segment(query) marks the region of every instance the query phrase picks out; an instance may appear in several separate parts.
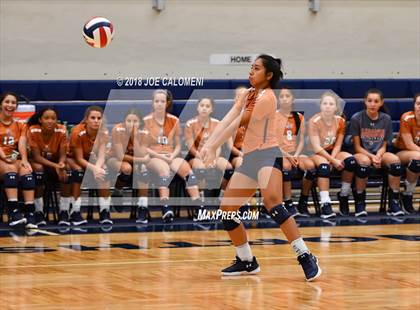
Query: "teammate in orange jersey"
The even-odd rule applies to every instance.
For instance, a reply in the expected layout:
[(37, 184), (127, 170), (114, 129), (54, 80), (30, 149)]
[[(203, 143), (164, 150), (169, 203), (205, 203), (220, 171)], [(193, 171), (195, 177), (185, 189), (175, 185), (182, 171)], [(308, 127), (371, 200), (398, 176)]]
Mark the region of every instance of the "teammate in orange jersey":
[(115, 125), (112, 131), (112, 143), (111, 156), (107, 162), (109, 169), (120, 173), (119, 174), (115, 188), (120, 189), (125, 184), (135, 181), (138, 189), (138, 196), (136, 218), (136, 223), (147, 223), (147, 217), (148, 213), (147, 206), (147, 190), (142, 185), (143, 178), (133, 178), (133, 174), (142, 176), (142, 165), (146, 164), (151, 159), (147, 152), (147, 131), (143, 130), (143, 119), (139, 110), (135, 109), (130, 109), (126, 114), (123, 122)]
[[(216, 160), (216, 150), (230, 137), (237, 128), (242, 126), (246, 128), (243, 147), (244, 156), (242, 165), (236, 170), (229, 183), (221, 204), (221, 210), (235, 212), (255, 193), (257, 186), (261, 190), (265, 206), (273, 219), (280, 227), (293, 248), (304, 271), (306, 279), (310, 281), (320, 276), (321, 271), (316, 258), (309, 250), (300, 235), (294, 219), (284, 206), (282, 202), (282, 168), (275, 159), (280, 156), (276, 134), (277, 126), (275, 119), (276, 105), (276, 97), (273, 90), (282, 76), (281, 67), (281, 61), (267, 55), (259, 55), (250, 69), (249, 80), (252, 88), (243, 92), (232, 108), (219, 124), (201, 152), (201, 156), (208, 165)], [(249, 245), (245, 228), (238, 214), (228, 213), (222, 220), (223, 224), (236, 248), (236, 260), (232, 265), (222, 270), (223, 275), (257, 274), (260, 269)]]
[(350, 121), (349, 133), (353, 136), (355, 153), (355, 157), (357, 162), (356, 179), (355, 184), (357, 193), (355, 199), (355, 216), (363, 216), (367, 215), (366, 209), (366, 194), (365, 190), (371, 164), (376, 168), (383, 168), (387, 170), (390, 189), (389, 194), (389, 205), (388, 214), (394, 216), (402, 215), (403, 213), (399, 204), (400, 179), (403, 171), (399, 157), (392, 153), (387, 151), (388, 144), (392, 139), (392, 124), (391, 117), (387, 114), (383, 112), (384, 106), (384, 100), (383, 93), (377, 89), (371, 89), (366, 92), (364, 100), (365, 105), (365, 109), (353, 115)]
[[(34, 216), (34, 195), (35, 181), (32, 174), (32, 168), (27, 159), (26, 138), (26, 125), (19, 122), (14, 121), (13, 117), (18, 105), (18, 99), (17, 95), (11, 92), (4, 92), (0, 97), (0, 175), (3, 181), (5, 191), (7, 199), (7, 206), (9, 214), (9, 226), (13, 227), (26, 224), (26, 228), (37, 228)], [(23, 190), (23, 196), (25, 205), (24, 210), (19, 210), (18, 203), (18, 187)]]
[(171, 171), (175, 172), (186, 181), (186, 185), (187, 191), (191, 198), (195, 202), (200, 202), (200, 196), (196, 177), (188, 163), (183, 159), (179, 157), (181, 149), (181, 130), (178, 118), (167, 112), (172, 104), (172, 96), (168, 90), (156, 90), (153, 95), (153, 112), (144, 118), (145, 128), (148, 132), (148, 152), (151, 158), (147, 165), (147, 169), (157, 175), (158, 179), (156, 183), (159, 188), (160, 199), (163, 206), (162, 213), (162, 218), (164, 222), (172, 222), (174, 217), (173, 208), (169, 204), (169, 186), (171, 179)]
[(72, 170), (72, 191), (73, 199), (72, 208), (70, 214), (70, 219), (73, 225), (78, 226), (87, 222), (81, 215), (80, 209), (81, 205), (81, 188), (82, 182), (89, 187), (98, 189), (99, 198), (100, 224), (114, 224), (110, 218), (110, 185), (107, 179), (106, 160), (106, 147), (109, 140), (109, 134), (103, 123), (103, 109), (98, 106), (91, 106), (86, 109), (84, 118), (81, 123), (72, 128), (70, 140), (70, 149), (68, 157), (68, 161)]
[(401, 117), (399, 135), (393, 145), (399, 150), (396, 155), (398, 156), (402, 164), (407, 166), (406, 171), (405, 190), (401, 196), (404, 209), (407, 213), (411, 213), (415, 212), (412, 202), (413, 200), (413, 192), (416, 186), (420, 170), (420, 92), (414, 96), (414, 104), (413, 111), (406, 112)]
[[(276, 113), (276, 121), (278, 124), (277, 137), (282, 154), (283, 162), (283, 191), (284, 203), (286, 208), (290, 214), (299, 216), (308, 217), (309, 214), (307, 206), (309, 193), (312, 186), (312, 181), (316, 175), (315, 165), (311, 159), (302, 154), (304, 148), (305, 132), (305, 121), (304, 116), (300, 113), (293, 111), (294, 107), (294, 96), (293, 91), (287, 88), (282, 88), (279, 94), (279, 108)], [(299, 169), (304, 171), (304, 177), (302, 181), (302, 188), (297, 212), (292, 200), (292, 169)]]
[[(219, 122), (218, 120), (210, 117), (214, 110), (214, 103), (212, 99), (208, 98), (203, 98), (198, 102), (197, 109), (198, 115), (186, 122), (184, 133), (185, 140), (189, 151), (186, 159), (189, 163), (199, 180), (200, 181), (205, 179), (205, 175), (207, 168), (200, 156), (201, 149), (213, 132)], [(230, 170), (234, 167), (227, 160), (220, 155), (220, 147), (218, 151), (218, 155), (214, 167), (215, 168), (223, 173), (226, 169)], [(230, 143), (232, 144), (232, 140), (230, 139)]]
[(57, 123), (58, 117), (57, 112), (51, 108), (45, 108), (31, 117), (28, 121), (27, 126), (27, 137), (30, 150), (31, 164), (35, 174), (36, 189), (35, 194), (35, 218), (37, 226), (46, 224), (43, 208), (44, 179), (45, 175), (49, 178), (51, 182), (59, 182), (61, 189), (59, 210), (59, 225), (69, 226), (69, 212), (71, 191), (70, 178), (70, 167), (66, 164), (67, 160), (66, 154), (68, 145), (66, 127)]
[(346, 124), (345, 119), (337, 114), (341, 114), (339, 102), (339, 98), (334, 93), (326, 92), (321, 96), (320, 103), (320, 113), (315, 114), (309, 121), (308, 128), (308, 133), (312, 150), (314, 154), (310, 157), (317, 168), (317, 180), (320, 191), (321, 215), (322, 218), (329, 218), (337, 216), (332, 210), (329, 192), (330, 172), (333, 167), (342, 173), (342, 187), (339, 194), (340, 204), (340, 212), (344, 215), (348, 215), (349, 210), (348, 201), (348, 196), (351, 191), (351, 185), (356, 167), (356, 163), (355, 159), (350, 153), (341, 151), (345, 133)]

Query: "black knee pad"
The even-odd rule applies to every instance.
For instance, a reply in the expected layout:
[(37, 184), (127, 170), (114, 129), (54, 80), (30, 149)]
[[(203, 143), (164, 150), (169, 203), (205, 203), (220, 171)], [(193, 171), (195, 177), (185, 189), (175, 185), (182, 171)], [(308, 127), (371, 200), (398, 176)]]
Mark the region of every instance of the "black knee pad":
[(230, 180), (234, 172), (234, 169), (226, 169), (224, 173), (223, 178), (226, 180)]
[(317, 176), (321, 178), (329, 178), (330, 174), (330, 165), (325, 163), (321, 164), (317, 167)]
[(167, 176), (159, 176), (158, 179), (158, 187), (169, 187), (169, 186), (171, 182), (171, 176), (169, 175)]
[(311, 181), (315, 179), (316, 177), (316, 169), (312, 169), (310, 170), (306, 170), (304, 174), (304, 178)]
[(371, 170), (370, 166), (361, 165), (357, 165), (356, 172), (356, 176), (360, 178), (367, 178), (369, 175)]
[(27, 174), (20, 177), (20, 184), (22, 189), (25, 190), (33, 190), (35, 187), (35, 179), (33, 175), (31, 174)]
[(36, 172), (34, 173), (35, 175), (35, 182), (36, 186), (42, 186), (44, 183), (44, 172)]
[(194, 173), (193, 171), (192, 173), (186, 176), (185, 179), (186, 183), (186, 187), (190, 187), (197, 186), (198, 184), (198, 180), (195, 174)]
[(71, 184), (72, 180), (72, 171), (70, 170), (66, 170), (67, 178), (67, 180), (63, 183), (66, 184)]
[(390, 175), (395, 176), (397, 177), (402, 175), (403, 174), (403, 170), (401, 164), (399, 163), (395, 163), (393, 164), (392, 164), (388, 167), (388, 171)]
[(290, 214), (287, 210), (283, 204), (279, 204), (271, 209), (269, 212), (270, 215), (275, 222), (280, 225), (284, 223), (291, 215)]
[(118, 177), (119, 178), (121, 182), (125, 183), (129, 183), (131, 181), (132, 175), (124, 174), (125, 173), (120, 173)]
[(357, 164), (355, 159), (352, 155), (344, 160), (344, 170), (351, 172), (355, 172), (357, 168)]
[(284, 182), (288, 182), (292, 181), (292, 171), (290, 170), (285, 170), (281, 171), (283, 172), (283, 180)]
[(414, 173), (419, 173), (420, 171), (420, 160), (418, 160), (412, 159), (409, 164), (407, 168)]
[(228, 231), (230, 231), (236, 229), (239, 225), (240, 227), (241, 222), (239, 218), (236, 218), (232, 219), (228, 219), (230, 220), (222, 219), (222, 222), (225, 230)]
[(83, 182), (84, 172), (85, 174), (84, 170), (73, 170), (71, 173), (71, 181), (75, 183), (81, 183)]
[(18, 178), (16, 173), (14, 172), (8, 172), (10, 173), (6, 173), (4, 177), (4, 187), (7, 188), (17, 188), (18, 186)]

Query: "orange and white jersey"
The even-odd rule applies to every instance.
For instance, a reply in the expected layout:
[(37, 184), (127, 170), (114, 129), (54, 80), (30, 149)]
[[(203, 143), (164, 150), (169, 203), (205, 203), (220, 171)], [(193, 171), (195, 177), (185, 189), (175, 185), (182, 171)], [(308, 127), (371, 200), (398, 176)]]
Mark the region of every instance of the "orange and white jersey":
[(65, 149), (67, 146), (67, 131), (65, 125), (57, 124), (54, 129), (53, 133), (50, 138), (49, 141), (45, 141), (42, 134), (42, 127), (37, 124), (29, 127), (27, 131), (28, 144), (31, 150), (34, 149), (38, 149), (42, 156), (46, 158), (58, 158), (59, 156), (60, 149), (64, 147)]
[(196, 118), (191, 119), (187, 122), (185, 126), (184, 135), (185, 139), (193, 144), (197, 151), (200, 151), (201, 149), (207, 141), (211, 134), (213, 133), (219, 122), (216, 118), (210, 118), (206, 124), (204, 124), (200, 121), (198, 117), (194, 117)]
[(398, 136), (394, 144), (397, 148), (402, 150), (407, 149), (407, 148), (403, 140), (401, 135), (404, 134), (410, 134), (414, 143), (415, 144), (419, 146), (420, 146), (420, 125), (417, 124), (417, 122), (414, 111), (408, 111), (401, 116), (400, 121), (400, 127)]
[(168, 154), (173, 152), (175, 148), (175, 137), (181, 137), (181, 129), (179, 119), (173, 115), (166, 113), (163, 125), (159, 124), (155, 119), (152, 114), (147, 115), (144, 119), (144, 127), (148, 134), (148, 143), (149, 148), (156, 152), (160, 154)]
[(242, 148), (245, 154), (253, 151), (266, 149), (279, 146), (276, 136), (277, 126), (275, 118), (277, 99), (273, 90), (268, 88), (258, 92), (253, 88), (249, 89), (245, 99), (246, 100), (245, 104), (239, 101), (234, 103), (243, 109), (242, 115), (239, 126), (239, 134), (243, 129), (244, 135)]
[(26, 135), (26, 124), (17, 121), (13, 121), (8, 125), (7, 125), (0, 121), (0, 141), (1, 147), (6, 156), (10, 156), (13, 152), (18, 150), (18, 144), (19, 140), (22, 135)]
[(84, 159), (89, 160), (90, 155), (93, 153), (97, 155), (100, 145), (107, 145), (109, 141), (109, 132), (106, 130), (99, 130), (95, 138), (91, 138), (87, 133), (86, 123), (81, 123), (73, 127), (71, 134), (70, 141), (70, 152), (69, 157), (74, 157), (74, 148), (81, 148), (83, 152)]
[(137, 142), (141, 145), (147, 146), (148, 134), (148, 130), (142, 130), (138, 129), (135, 135), (129, 132), (123, 123), (118, 123), (120, 124), (116, 124), (112, 130), (112, 154), (116, 153), (115, 152), (114, 145), (121, 144), (124, 149), (125, 147), (125, 154), (127, 155), (134, 156), (134, 139), (137, 139)]
[(291, 112), (289, 115), (285, 115), (279, 111), (276, 112), (277, 132), (277, 138), (280, 146), (283, 151), (290, 153), (294, 153), (297, 148), (298, 134), (305, 131), (304, 117), (301, 113), (297, 113), (297, 117), (299, 118), (300, 124), (299, 131), (298, 133), (295, 117)]
[[(330, 124), (326, 124), (322, 118), (320, 113), (316, 113), (309, 121), (308, 128), (308, 132), (309, 136), (318, 136), (320, 141), (320, 145), (324, 150), (329, 151), (333, 149), (338, 137), (340, 134), (345, 135), (345, 125), (346, 127), (345, 119), (340, 116), (334, 116), (334, 121)], [(312, 147), (313, 150), (313, 144)]]

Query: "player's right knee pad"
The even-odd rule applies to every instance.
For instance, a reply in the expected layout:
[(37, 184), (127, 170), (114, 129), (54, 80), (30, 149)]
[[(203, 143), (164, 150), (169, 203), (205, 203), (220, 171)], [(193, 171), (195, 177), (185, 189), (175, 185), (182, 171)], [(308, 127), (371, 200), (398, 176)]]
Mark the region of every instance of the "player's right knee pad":
[(419, 173), (420, 171), (420, 160), (418, 160), (412, 159), (409, 164), (407, 168), (414, 173)]
[(223, 178), (227, 180), (230, 180), (234, 172), (234, 169), (226, 169), (224, 173)]
[(291, 215), (290, 214), (283, 204), (278, 204), (280, 205), (277, 205), (270, 210), (269, 213), (271, 217), (276, 223), (280, 225), (284, 223)]
[(34, 173), (35, 177), (35, 182), (36, 186), (42, 186), (44, 183), (44, 172), (36, 172)]
[(306, 170), (304, 174), (304, 178), (311, 181), (315, 179), (316, 177), (316, 169), (309, 169), (311, 170)]
[(158, 187), (169, 187), (171, 180), (171, 179), (170, 175), (166, 176), (159, 176), (158, 179)]
[(236, 229), (239, 225), (240, 227), (241, 222), (239, 218), (233, 218), (235, 219), (230, 219), (228, 220), (222, 219), (222, 221), (224, 228), (226, 231), (230, 231)]
[(84, 174), (84, 170), (74, 170), (71, 172), (71, 176), (72, 182), (77, 183), (82, 183), (83, 181)]
[(290, 170), (283, 170), (283, 180), (284, 182), (288, 182), (292, 181), (292, 171)]
[(344, 160), (344, 170), (351, 172), (355, 172), (357, 168), (357, 164), (355, 159), (352, 155)]
[(369, 167), (371, 166), (361, 165), (357, 165), (356, 172), (356, 176), (360, 178), (367, 178), (369, 176), (371, 168)]
[(204, 180), (205, 179), (208, 172), (207, 169), (193, 169), (193, 172), (196, 177), (198, 181)]
[(325, 163), (321, 163), (317, 168), (317, 176), (321, 178), (329, 178), (330, 174), (330, 165)]
[(13, 172), (8, 172), (10, 173), (6, 173), (4, 177), (4, 187), (7, 188), (17, 188), (18, 186), (18, 180), (17, 173)]

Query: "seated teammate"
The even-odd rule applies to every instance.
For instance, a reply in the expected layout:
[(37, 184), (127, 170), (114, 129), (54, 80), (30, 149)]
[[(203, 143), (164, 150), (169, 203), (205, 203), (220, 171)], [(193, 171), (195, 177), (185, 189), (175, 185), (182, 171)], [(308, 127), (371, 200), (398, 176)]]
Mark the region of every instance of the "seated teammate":
[[(320, 192), (321, 214), (321, 218), (330, 218), (336, 216), (331, 207), (331, 201), (329, 193), (330, 185), (330, 172), (333, 167), (342, 173), (342, 187), (339, 197), (347, 197), (351, 191), (351, 185), (356, 165), (354, 157), (349, 153), (341, 151), (342, 144), (344, 139), (346, 124), (344, 118), (338, 115), (340, 111), (338, 98), (334, 93), (326, 92), (321, 96), (320, 103), (320, 113), (315, 114), (310, 120), (308, 130), (311, 146), (314, 153), (310, 158), (314, 163), (317, 168), (317, 181)], [(340, 204), (340, 212), (343, 214), (348, 214), (348, 201), (343, 198)]]
[[(112, 131), (112, 147), (111, 156), (107, 162), (108, 167), (114, 171), (119, 172), (119, 174), (115, 188), (120, 190), (124, 184), (133, 182), (133, 172), (137, 175), (141, 175), (141, 166), (150, 160), (146, 147), (147, 139), (147, 132), (142, 130), (143, 124), (142, 116), (139, 110), (135, 109), (131, 109), (126, 114), (124, 118), (124, 122), (115, 125)], [(136, 222), (141, 223), (147, 223), (147, 217), (148, 213), (147, 206), (147, 190), (145, 191), (141, 188), (140, 184), (137, 184), (138, 192), (138, 196), (136, 218)], [(142, 180), (139, 178), (134, 178), (137, 182)]]
[(162, 218), (164, 222), (172, 222), (174, 217), (173, 207), (169, 205), (169, 185), (171, 181), (171, 171), (175, 172), (186, 181), (186, 189), (191, 198), (195, 202), (199, 202), (200, 197), (197, 183), (197, 179), (188, 163), (183, 159), (179, 157), (181, 149), (181, 130), (178, 118), (167, 112), (172, 104), (172, 96), (168, 90), (156, 90), (153, 95), (153, 100), (152, 104), (153, 112), (144, 118), (145, 128), (148, 132), (148, 152), (151, 158), (147, 165), (147, 169), (158, 176), (157, 186), (159, 187), (159, 194), (162, 205)]
[[(219, 121), (211, 117), (214, 109), (214, 103), (212, 99), (208, 98), (203, 98), (198, 102), (197, 109), (198, 115), (186, 122), (184, 134), (187, 146), (189, 151), (186, 159), (194, 171), (204, 171), (210, 167), (206, 167), (201, 158), (199, 152), (214, 130)], [(227, 169), (231, 170), (233, 167), (227, 160), (220, 155), (220, 147), (218, 151), (218, 156), (215, 163), (211, 167), (223, 172)], [(205, 179), (204, 175), (196, 173), (197, 177), (200, 179)]]
[(371, 89), (366, 92), (364, 100), (365, 105), (365, 109), (353, 115), (350, 121), (350, 133), (353, 137), (355, 156), (357, 163), (356, 178), (355, 216), (363, 216), (367, 215), (366, 208), (366, 194), (365, 189), (372, 164), (376, 169), (383, 168), (387, 170), (390, 189), (389, 194), (389, 203), (388, 214), (394, 216), (402, 215), (403, 213), (399, 204), (400, 180), (402, 173), (401, 161), (397, 155), (387, 151), (387, 144), (392, 140), (392, 125), (391, 118), (388, 114), (384, 113), (384, 98), (382, 92), (377, 89)]
[(399, 133), (394, 145), (398, 150), (396, 154), (399, 158), (402, 164), (406, 166), (406, 178), (404, 183), (405, 189), (401, 196), (404, 210), (408, 213), (416, 212), (413, 207), (413, 192), (416, 186), (420, 171), (420, 92), (414, 96), (414, 104), (413, 111), (406, 112), (401, 116)]
[[(305, 121), (304, 116), (300, 113), (293, 111), (294, 95), (290, 89), (284, 88), (280, 90), (279, 99), (279, 110), (276, 111), (276, 120), (278, 124), (277, 133), (280, 148), (283, 158), (282, 162), (283, 170), (283, 197), (285, 206), (289, 212), (293, 216), (297, 215), (305, 217), (309, 217), (309, 212), (307, 207), (307, 203), (310, 190), (312, 186), (312, 181), (316, 175), (315, 165), (311, 159), (301, 153), (304, 147), (305, 127)], [(297, 212), (292, 200), (292, 169), (298, 169), (305, 171), (302, 183), (302, 188)]]
[(85, 112), (85, 116), (81, 123), (72, 128), (70, 140), (70, 152), (68, 156), (68, 161), (72, 171), (72, 191), (73, 199), (72, 208), (70, 214), (70, 219), (73, 225), (78, 226), (87, 222), (82, 216), (80, 211), (81, 205), (81, 188), (82, 182), (92, 189), (97, 189), (99, 197), (100, 224), (114, 224), (110, 218), (110, 185), (107, 179), (107, 174), (105, 162), (106, 160), (106, 147), (109, 140), (109, 132), (102, 126), (103, 118), (103, 109), (98, 106), (89, 106)]
[(57, 113), (53, 108), (46, 108), (35, 114), (28, 120), (27, 127), (27, 137), (31, 155), (31, 163), (35, 176), (36, 189), (35, 194), (35, 218), (37, 226), (46, 224), (43, 210), (44, 174), (53, 182), (59, 182), (61, 189), (59, 210), (59, 225), (70, 226), (69, 217), (69, 213), (71, 190), (69, 179), (70, 169), (66, 163), (67, 156), (66, 155), (68, 143), (67, 140), (67, 131), (65, 126), (57, 123), (58, 118)]
[[(7, 199), (7, 205), (9, 217), (9, 226), (14, 227), (18, 225), (26, 225), (27, 229), (37, 228), (34, 217), (34, 195), (35, 181), (32, 174), (32, 168), (27, 159), (26, 138), (26, 125), (13, 119), (13, 115), (16, 111), (18, 104), (18, 99), (17, 95), (11, 92), (4, 92), (0, 97), (0, 175), (3, 181), (4, 189)], [(18, 204), (18, 186), (23, 190), (24, 208), (20, 210)]]

